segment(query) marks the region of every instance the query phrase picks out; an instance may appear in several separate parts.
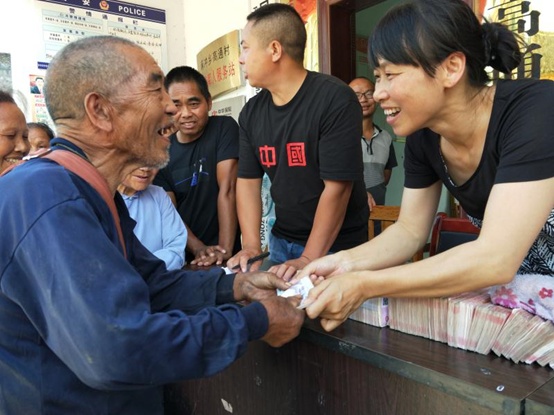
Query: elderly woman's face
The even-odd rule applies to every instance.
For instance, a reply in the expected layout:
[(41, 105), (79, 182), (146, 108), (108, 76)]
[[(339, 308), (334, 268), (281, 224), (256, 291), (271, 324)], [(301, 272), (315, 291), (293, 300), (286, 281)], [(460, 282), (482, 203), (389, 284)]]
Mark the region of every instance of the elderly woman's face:
[(14, 103), (0, 103), (0, 173), (13, 164), (19, 163), (24, 156), (29, 152), (28, 131), (24, 115), (20, 109)]
[(131, 195), (139, 191), (145, 190), (153, 181), (159, 169), (155, 168), (146, 167), (142, 167), (134, 170), (126, 177), (122, 184), (118, 189), (123, 193), (127, 195)]
[(50, 139), (47, 133), (41, 128), (37, 127), (33, 127), (29, 129), (28, 135), (28, 139), (30, 146), (30, 151), (35, 152), (41, 149), (48, 148), (50, 147)]

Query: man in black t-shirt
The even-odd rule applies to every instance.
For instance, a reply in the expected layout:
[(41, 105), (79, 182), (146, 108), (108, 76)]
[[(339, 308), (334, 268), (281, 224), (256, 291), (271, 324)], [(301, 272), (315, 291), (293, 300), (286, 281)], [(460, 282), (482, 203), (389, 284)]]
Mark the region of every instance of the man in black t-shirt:
[(261, 208), (260, 191), (263, 174), (267, 173), (271, 181), (271, 194), (274, 201), (276, 218), (269, 241), (270, 261), (280, 264), (269, 269), (287, 280), (312, 260), (330, 252), (350, 248), (367, 241), (367, 224), (369, 213), (363, 179), (362, 155), (359, 140), (361, 135), (362, 118), (361, 109), (355, 94), (345, 83), (333, 77), (308, 71), (302, 66), (307, 33), (301, 18), (292, 6), (274, 3), (259, 8), (247, 17), (248, 22), (243, 32), (240, 62), (250, 85), (264, 89), (244, 106), (239, 118), (240, 132), (240, 150), (237, 195), (238, 214), (243, 238), (242, 250), (227, 262), (228, 268), (240, 264), (243, 270), (247, 269), (247, 260), (260, 252), (260, 234)]
[(166, 76), (165, 84), (171, 98), (180, 111), (178, 122), (178, 131), (170, 137), (170, 162), (157, 174), (154, 184), (161, 186), (168, 192), (188, 230), (186, 261), (198, 265), (221, 264), (240, 249), (240, 236), (238, 228), (235, 187), (237, 175), (238, 143), (238, 125), (231, 117), (223, 116), (208, 117), (212, 102), (207, 83), (203, 75), (191, 67), (181, 66), (172, 69)]

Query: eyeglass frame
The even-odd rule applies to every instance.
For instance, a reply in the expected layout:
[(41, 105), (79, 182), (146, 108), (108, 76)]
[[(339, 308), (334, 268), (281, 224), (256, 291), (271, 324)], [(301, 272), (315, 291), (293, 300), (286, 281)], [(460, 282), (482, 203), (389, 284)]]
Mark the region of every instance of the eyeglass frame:
[[(374, 96), (374, 91), (372, 90), (368, 90), (364, 92), (355, 92), (356, 95), (359, 101), (360, 100), (364, 97), (369, 101), (374, 100), (373, 94)], [(369, 92), (369, 97), (368, 95)]]

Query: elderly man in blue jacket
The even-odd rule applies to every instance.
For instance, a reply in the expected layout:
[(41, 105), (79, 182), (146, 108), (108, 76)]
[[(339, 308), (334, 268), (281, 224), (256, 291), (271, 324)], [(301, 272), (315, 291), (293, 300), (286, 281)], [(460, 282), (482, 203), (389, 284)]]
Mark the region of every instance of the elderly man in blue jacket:
[[(154, 60), (144, 49), (122, 38), (103, 36), (85, 38), (69, 44), (53, 58), (46, 76), (45, 99), (59, 136), (52, 143), (52, 152), (68, 152), (85, 160), (104, 181), (110, 197), (102, 197), (90, 182), (48, 158), (39, 157), (18, 166), (0, 179), (0, 221), (2, 225), (2, 246), (0, 256), (0, 414), (163, 414), (162, 385), (169, 382), (212, 375), (224, 369), (245, 352), (249, 341), (261, 339), (273, 346), (280, 346), (298, 335), (305, 313), (297, 308), (299, 300), (276, 297), (275, 288), (285, 289), (289, 286), (271, 273), (245, 273), (226, 275), (219, 267), (203, 271), (167, 271), (165, 265), (142, 246), (133, 233), (134, 224), (116, 188), (131, 171), (141, 166), (162, 167), (166, 161), (172, 122), (177, 110), (163, 87), (163, 73)], [(246, 301), (244, 306), (234, 305), (234, 301)]]

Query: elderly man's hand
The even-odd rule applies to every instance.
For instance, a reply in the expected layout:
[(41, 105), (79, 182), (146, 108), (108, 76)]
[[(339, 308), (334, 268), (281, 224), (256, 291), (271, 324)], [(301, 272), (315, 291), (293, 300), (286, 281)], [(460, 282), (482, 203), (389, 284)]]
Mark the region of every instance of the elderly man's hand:
[(233, 287), (234, 293), (234, 297), (236, 301), (261, 301), (261, 300), (276, 296), (276, 289), (286, 290), (290, 287), (290, 283), (285, 282), (283, 279), (279, 278), (274, 274), (269, 272), (249, 272), (247, 273), (238, 273), (235, 278)]
[(266, 309), (268, 316), (269, 324), (268, 331), (261, 339), (273, 347), (279, 347), (297, 337), (304, 321), (305, 315), (304, 311), (297, 308), (300, 303), (300, 297), (294, 297), (284, 298), (276, 296), (260, 301)]

